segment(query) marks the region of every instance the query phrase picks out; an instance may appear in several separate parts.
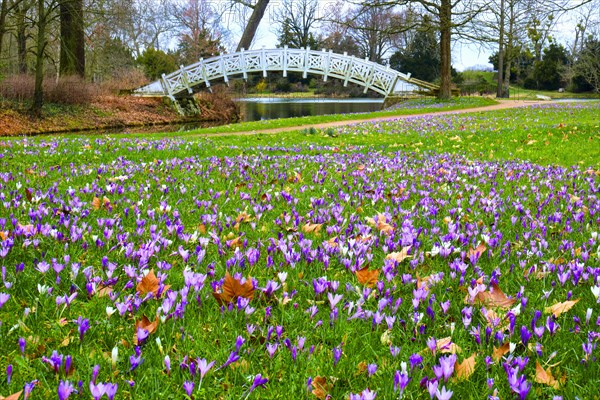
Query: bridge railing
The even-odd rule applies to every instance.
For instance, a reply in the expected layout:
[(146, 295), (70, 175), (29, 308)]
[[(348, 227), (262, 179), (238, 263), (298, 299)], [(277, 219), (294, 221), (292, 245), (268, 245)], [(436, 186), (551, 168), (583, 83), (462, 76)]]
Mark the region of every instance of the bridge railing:
[[(285, 47), (276, 49), (260, 49), (244, 51), (212, 57), (187, 66), (181, 66), (179, 70), (163, 76), (159, 83), (164, 94), (173, 97), (187, 91), (191, 93), (194, 86), (204, 83), (207, 87), (211, 87), (211, 81), (222, 79), (227, 83), (232, 75), (242, 75), (246, 80), (248, 73), (260, 72), (265, 78), (268, 71), (283, 71), (283, 76), (287, 76), (288, 71), (301, 72), (305, 78), (308, 74), (322, 75), (326, 81), (328, 77), (333, 77), (343, 80), (345, 85), (350, 82), (365, 86), (365, 92), (370, 89), (386, 96), (393, 92), (398, 80), (410, 81), (410, 74), (404, 74), (382, 65), (355, 57), (324, 50), (294, 49)], [(159, 86), (155, 83), (137, 90), (140, 94), (155, 92)]]

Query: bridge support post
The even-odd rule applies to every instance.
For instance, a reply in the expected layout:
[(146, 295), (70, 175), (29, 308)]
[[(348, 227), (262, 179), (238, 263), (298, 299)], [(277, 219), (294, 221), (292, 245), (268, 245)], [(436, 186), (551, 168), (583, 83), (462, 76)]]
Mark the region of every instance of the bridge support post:
[(263, 74), (263, 78), (266, 78), (267, 76), (266, 64), (267, 64), (266, 60), (265, 47), (263, 46), (261, 50), (261, 66)]
[(247, 69), (245, 55), (245, 50), (243, 47), (240, 52), (240, 68), (242, 72), (244, 81), (245, 80), (246, 82), (248, 77), (247, 73)]
[(328, 53), (326, 49), (323, 49), (323, 52), (325, 56), (325, 64), (324, 71), (323, 80), (325, 83), (328, 79), (328, 76), (330, 69), (331, 58), (332, 54), (332, 49), (331, 51), (330, 49)]
[(229, 87), (229, 79), (228, 79), (226, 67), (223, 55), (219, 54), (220, 60), (220, 64), (221, 72), (223, 76), (224, 81)]
[(188, 92), (188, 94), (193, 94), (193, 91), (191, 87), (188, 74), (184, 66), (182, 65), (180, 65), (180, 73), (182, 81), (186, 88)]
[[(352, 55), (350, 61), (348, 64), (345, 71), (344, 76), (344, 82), (343, 86), (346, 87), (347, 87), (349, 79), (350, 79), (353, 66), (355, 59), (354, 55), (353, 57)], [(347, 52), (344, 52), (344, 55), (347, 56)]]
[(283, 69), (283, 77), (287, 77), (288, 59), (288, 47), (289, 46), (285, 45), (283, 51), (283, 59), (282, 63)]
[(303, 79), (306, 79), (309, 68), (309, 61), (310, 51), (310, 47), (307, 46), (305, 50), (304, 61)]
[(202, 57), (199, 61), (201, 65), (201, 70), (204, 81), (207, 88), (212, 92), (212, 90), (210, 82), (208, 78), (208, 73), (207, 75), (206, 69), (203, 58)]

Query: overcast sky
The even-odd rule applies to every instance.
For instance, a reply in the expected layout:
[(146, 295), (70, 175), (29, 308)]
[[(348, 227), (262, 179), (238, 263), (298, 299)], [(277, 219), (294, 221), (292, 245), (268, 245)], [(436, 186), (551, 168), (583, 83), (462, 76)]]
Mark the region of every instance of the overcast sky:
[[(455, 41), (453, 47), (452, 63), (455, 68), (460, 71), (476, 66), (479, 67), (489, 68), (493, 67), (488, 62), (490, 55), (495, 51), (488, 47), (484, 47), (477, 43), (467, 43)], [(274, 48), (278, 42), (276, 31), (277, 27), (274, 16), (275, 11), (281, 0), (271, 0), (269, 6), (261, 23), (252, 47), (257, 48), (265, 47), (268, 48)], [(572, 13), (561, 17), (554, 31), (553, 35), (559, 43), (561, 43), (568, 47), (572, 42), (574, 28), (577, 18), (576, 13)], [(232, 52), (241, 35), (241, 31), (239, 19), (239, 15), (230, 12), (223, 16), (223, 24), (230, 33), (228, 40), (228, 48)], [(331, 0), (319, 0), (319, 6), (320, 12), (337, 3)], [(222, 7), (224, 3), (223, 0), (216, 0), (217, 7)], [(597, 11), (600, 18), (600, 7)], [(600, 3), (600, 0), (595, 0), (596, 3)]]

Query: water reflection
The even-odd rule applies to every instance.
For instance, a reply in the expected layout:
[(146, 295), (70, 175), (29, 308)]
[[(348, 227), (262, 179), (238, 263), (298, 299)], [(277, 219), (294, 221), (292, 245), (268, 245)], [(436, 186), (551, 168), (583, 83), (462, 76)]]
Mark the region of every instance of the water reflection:
[(334, 114), (342, 114), (368, 112), (381, 110), (383, 103), (383, 99), (337, 99), (315, 98), (243, 98), (238, 100), (241, 108), (244, 121), (252, 121), (283, 118), (308, 116)]

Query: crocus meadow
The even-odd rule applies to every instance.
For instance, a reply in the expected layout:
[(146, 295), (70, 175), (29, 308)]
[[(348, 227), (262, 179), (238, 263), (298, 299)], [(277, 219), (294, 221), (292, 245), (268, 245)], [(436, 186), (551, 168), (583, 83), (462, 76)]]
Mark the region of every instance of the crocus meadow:
[[(448, 145), (448, 151), (414, 150), (443, 140), (448, 143), (499, 141), (508, 112), (484, 116), (415, 117), (402, 122), (364, 123), (311, 136), (294, 133), (250, 139), (128, 136), (23, 138), (0, 142), (0, 337), (0, 394), (32, 398), (307, 398), (382, 399), (405, 398), (593, 398), (597, 393), (600, 328), (600, 165), (527, 161), (516, 149), (511, 157), (489, 157), (490, 149), (471, 153)], [(556, 139), (578, 121), (579, 106), (552, 106), (561, 120), (546, 126), (547, 106), (515, 112), (511, 128), (531, 137), (512, 145), (515, 149)], [(600, 146), (597, 120), (568, 136), (585, 152), (587, 146)], [(599, 106), (588, 105), (587, 112), (595, 113)]]

